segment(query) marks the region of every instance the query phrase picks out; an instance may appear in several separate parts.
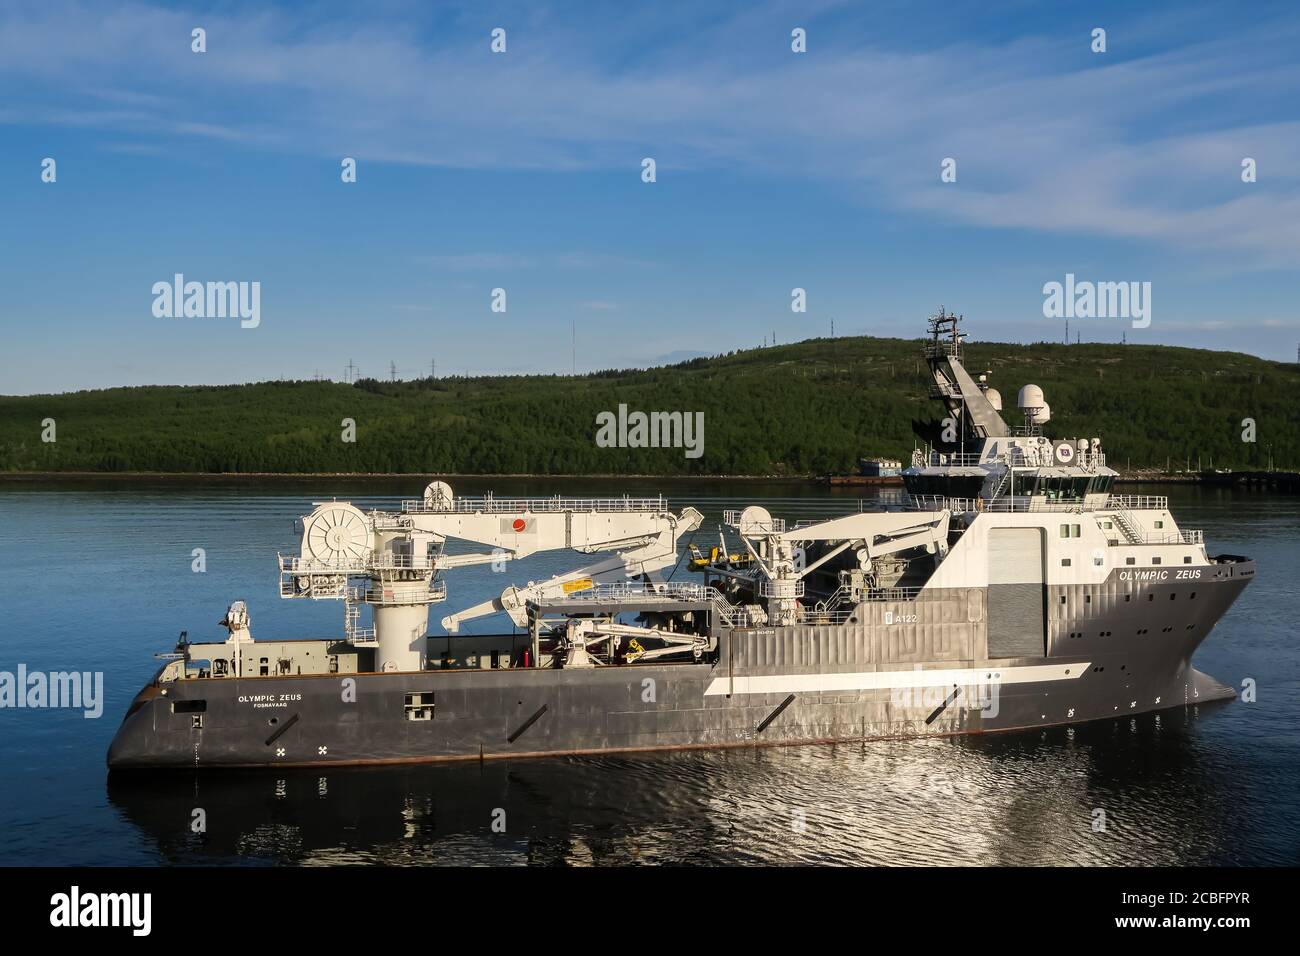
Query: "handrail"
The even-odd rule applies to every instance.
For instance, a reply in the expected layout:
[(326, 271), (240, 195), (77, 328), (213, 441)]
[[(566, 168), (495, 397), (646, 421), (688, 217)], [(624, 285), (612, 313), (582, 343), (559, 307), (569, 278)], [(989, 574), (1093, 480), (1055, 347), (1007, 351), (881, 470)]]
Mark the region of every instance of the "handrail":
[(1204, 530), (1182, 530), (1182, 531), (1151, 534), (1140, 533), (1140, 540), (1133, 543), (1147, 545), (1170, 544), (1204, 544)]
[[(963, 467), (1000, 465), (1028, 469), (1062, 467), (1050, 458), (1050, 446), (1043, 446), (1044, 451), (1030, 449), (1028, 455), (1024, 449), (1017, 446), (987, 457), (978, 452), (958, 452), (948, 453), (931, 450), (928, 455), (922, 453), (913, 457), (913, 467)], [(1092, 469), (1106, 466), (1106, 457), (1104, 452), (1089, 451), (1076, 451), (1076, 459), (1071, 466)]]
[(357, 599), (365, 603), (389, 606), (431, 603), (438, 603), (445, 600), (447, 595), (446, 582), (441, 580), (430, 581), (426, 589), (422, 582), (411, 582), (411, 587), (402, 584), (352, 589), (361, 593)]
[(628, 582), (601, 584), (565, 596), (564, 601), (615, 602), (659, 597), (685, 602), (708, 602), (727, 626), (742, 626), (748, 622), (748, 615), (744, 608), (734, 605), (716, 588), (700, 584), (667, 582), (663, 584), (647, 585), (634, 585)]
[(1127, 495), (1112, 495), (1107, 498), (1106, 508), (1111, 509), (1140, 510), (1153, 510), (1168, 511), (1168, 496)]
[(722, 596), (716, 588), (700, 584), (667, 582), (659, 585), (642, 585), (629, 582), (616, 582), (596, 585), (563, 596), (562, 601), (585, 601), (602, 602), (650, 597), (660, 597), (683, 601), (710, 601)]
[(789, 597), (800, 598), (804, 596), (805, 592), (805, 580), (799, 579), (793, 582), (794, 586), (792, 594), (785, 595), (777, 594), (777, 590), (774, 586), (778, 583), (767, 577), (763, 577), (759, 583), (759, 595), (764, 598), (779, 597)]
[(665, 496), (635, 498), (628, 496), (617, 498), (566, 498), (559, 496), (547, 498), (497, 498), (490, 494), (485, 496), (459, 497), (450, 500), (407, 499), (402, 501), (402, 512), (407, 513), (481, 513), (508, 514), (528, 512), (540, 513), (573, 512), (660, 512), (668, 510)]
[(1046, 499), (1039, 496), (1002, 496), (995, 498), (955, 498), (937, 495), (904, 495), (904, 507), (910, 510), (937, 511), (946, 510), (958, 513), (982, 511), (1000, 513), (1078, 513), (1108, 510), (1101, 502), (1091, 503), (1087, 498), (1069, 499)]
[[(784, 518), (771, 517), (769, 521), (752, 521), (746, 526), (752, 531), (756, 531), (760, 533), (777, 534), (784, 533), (786, 529), (786, 522)], [(726, 509), (723, 513), (723, 524), (739, 529), (743, 509)]]

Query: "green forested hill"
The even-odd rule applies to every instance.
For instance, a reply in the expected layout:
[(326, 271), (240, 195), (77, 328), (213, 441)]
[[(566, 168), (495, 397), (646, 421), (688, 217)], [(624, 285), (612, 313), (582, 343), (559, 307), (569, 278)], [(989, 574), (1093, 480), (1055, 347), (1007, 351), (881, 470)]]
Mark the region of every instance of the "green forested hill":
[[(579, 376), (448, 378), (392, 383), (367, 380), (353, 385), (300, 381), (217, 387), (134, 387), (40, 396), (0, 397), (0, 471), (313, 472), (804, 475), (852, 471), (861, 455), (907, 456), (912, 448), (911, 419), (937, 417), (917, 340), (837, 338), (746, 351), (649, 370), (611, 371)], [(1166, 459), (1232, 468), (1263, 467), (1270, 447), (1277, 467), (1300, 466), (1300, 367), (1237, 354), (1169, 347), (975, 343), (966, 350), (966, 366), (974, 373), (988, 368), (1011, 413), (1019, 387), (1031, 381), (1043, 387), (1053, 415), (1049, 435), (1099, 435), (1117, 468), (1164, 467)], [(595, 442), (597, 412), (615, 411), (620, 402), (632, 410), (705, 412), (704, 455), (688, 460), (679, 449), (600, 449)], [(356, 419), (357, 442), (348, 445), (340, 438), (342, 418)], [(1258, 443), (1242, 443), (1242, 419), (1257, 421)], [(55, 419), (57, 442), (41, 442), (41, 421)]]

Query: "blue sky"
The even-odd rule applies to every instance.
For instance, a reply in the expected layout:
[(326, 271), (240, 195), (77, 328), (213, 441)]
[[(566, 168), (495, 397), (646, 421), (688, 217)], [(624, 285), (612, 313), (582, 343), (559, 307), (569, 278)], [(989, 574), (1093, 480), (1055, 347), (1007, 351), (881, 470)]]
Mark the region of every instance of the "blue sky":
[[(916, 335), (940, 303), (966, 314), (973, 338), (1059, 341), (1063, 323), (1042, 317), (1044, 282), (1078, 279), (1152, 282), (1152, 324), (1140, 330), (1121, 319), (1075, 320), (1070, 329), (1088, 340), (1181, 343), (1295, 361), (1300, 328), (1296, 291), (1300, 270), (1300, 16), (1292, 5), (1079, 3), (231, 4), (200, 6), (49, 1), (0, 7), (0, 331), (0, 393), (17, 394), (143, 383), (218, 383), (341, 375), (350, 358), (367, 375), (447, 373), (568, 372), (576, 323), (578, 370), (633, 366), (829, 334)], [(189, 280), (261, 282), (261, 325), (250, 330), (229, 319), (156, 319), (151, 286), (180, 272)], [(340, 182), (342, 157), (358, 160), (358, 182)], [(806, 28), (808, 53), (791, 53), (790, 30)], [(791, 288), (807, 289), (808, 312), (790, 311)], [(493, 27), (507, 30), (506, 54), (488, 49)], [(507, 289), (508, 312), (489, 311), (494, 287)], [(957, 159), (957, 182), (940, 182), (942, 158)], [(207, 30), (207, 53), (191, 52), (192, 28)], [(1258, 182), (1241, 182), (1242, 158), (1258, 162)], [(641, 182), (642, 158), (656, 159), (657, 183)], [(1106, 29), (1107, 52), (1090, 51), (1092, 28)], [(57, 160), (57, 182), (41, 182), (43, 158)]]

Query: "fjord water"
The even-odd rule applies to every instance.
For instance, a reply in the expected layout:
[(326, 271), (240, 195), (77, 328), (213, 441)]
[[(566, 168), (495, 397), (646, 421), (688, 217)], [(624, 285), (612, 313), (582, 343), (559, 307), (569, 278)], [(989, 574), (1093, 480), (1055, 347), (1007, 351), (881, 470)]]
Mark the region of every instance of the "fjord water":
[[(341, 605), (279, 599), (274, 554), (297, 552), (293, 520), (334, 495), (370, 508), (419, 495), (419, 480), (273, 482), (124, 481), (0, 483), (0, 562), (5, 598), (0, 635), (0, 671), (90, 671), (104, 674), (103, 716), (58, 709), (0, 709), (0, 864), (625, 863), (1035, 864), (1040, 865), (1279, 864), (1300, 862), (1300, 659), (1293, 608), (1300, 571), (1300, 498), (1185, 486), (1143, 487), (1142, 493), (1167, 494), (1183, 528), (1204, 528), (1210, 551), (1257, 558), (1259, 575), (1198, 652), (1197, 667), (1236, 687), (1256, 681), (1258, 701), (1205, 705), (1072, 728), (927, 741), (417, 766), (399, 769), (185, 774), (109, 780), (104, 764), (106, 749), (128, 703), (184, 629), (197, 641), (224, 638), (218, 623), (231, 599), (248, 600), (255, 637), (326, 637), (341, 632)], [(824, 517), (855, 508), (858, 492), (788, 484), (621, 481), (458, 480), (457, 492), (552, 495), (667, 494), (675, 508), (693, 504), (707, 515), (696, 540), (708, 549), (723, 509), (758, 502), (787, 519)], [(500, 592), (505, 583), (539, 578), (584, 563), (581, 554), (537, 555), (500, 575), (485, 567), (457, 571), (432, 619)], [(190, 830), (196, 808), (206, 812), (207, 833)], [(500, 617), (466, 628), (480, 633), (502, 626)], [(195, 548), (204, 549), (206, 572), (192, 571)]]

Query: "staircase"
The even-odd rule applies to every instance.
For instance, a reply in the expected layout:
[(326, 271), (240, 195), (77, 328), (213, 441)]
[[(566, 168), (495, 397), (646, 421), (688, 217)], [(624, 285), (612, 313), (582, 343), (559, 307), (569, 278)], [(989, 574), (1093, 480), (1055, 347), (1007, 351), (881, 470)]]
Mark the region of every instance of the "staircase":
[(1116, 509), (1113, 513), (1116, 522), (1129, 544), (1143, 544), (1144, 536), (1138, 529), (1130, 514), (1126, 510)]
[(1002, 475), (1000, 479), (990, 495), (990, 500), (997, 499), (1003, 495), (1010, 481), (1011, 473), (1010, 467)]

